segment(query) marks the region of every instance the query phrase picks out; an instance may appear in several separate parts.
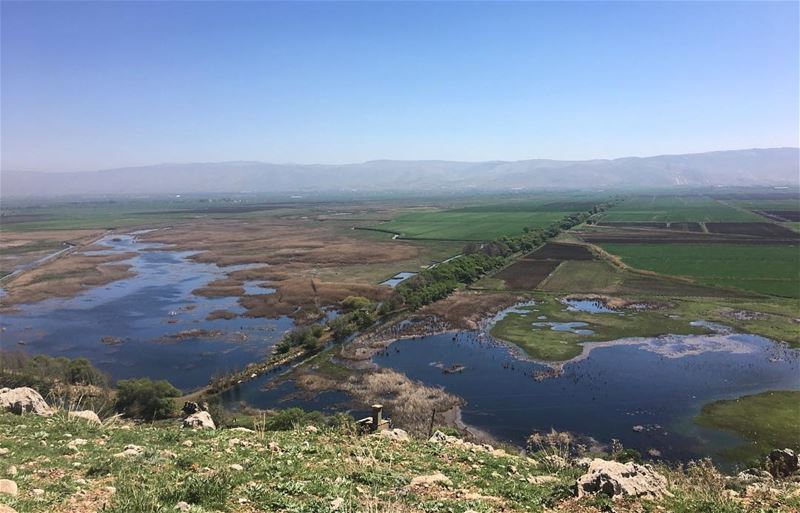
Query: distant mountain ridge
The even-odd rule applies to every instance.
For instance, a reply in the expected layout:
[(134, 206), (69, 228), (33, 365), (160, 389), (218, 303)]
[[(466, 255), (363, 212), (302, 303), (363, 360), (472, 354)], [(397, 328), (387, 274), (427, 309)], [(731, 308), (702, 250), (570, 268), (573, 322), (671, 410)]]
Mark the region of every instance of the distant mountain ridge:
[(800, 147), (720, 151), (692, 154), (577, 161), (535, 160), (470, 162), (424, 160), (414, 161), (378, 160), (352, 164), (331, 165), (321, 164), (278, 164), (242, 161), (211, 163), (172, 164), (119, 168), (99, 171), (54, 173), (11, 171), (0, 171), (0, 194), (5, 197), (32, 196), (135, 194), (336, 191), (446, 191), (480, 189), (485, 191), (593, 188), (620, 188), (723, 185), (732, 186), (765, 185), (783, 186), (800, 184)]

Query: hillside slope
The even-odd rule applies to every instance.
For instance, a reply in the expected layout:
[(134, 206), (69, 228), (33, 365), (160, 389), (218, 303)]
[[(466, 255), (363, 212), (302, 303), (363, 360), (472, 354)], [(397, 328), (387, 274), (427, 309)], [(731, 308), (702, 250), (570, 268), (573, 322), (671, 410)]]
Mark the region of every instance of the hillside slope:
[(796, 512), (800, 503), (795, 485), (774, 482), (756, 487), (732, 484), (708, 465), (691, 465), (687, 473), (659, 468), (668, 477), (671, 496), (651, 501), (643, 499), (611, 500), (603, 496), (573, 498), (575, 481), (585, 470), (577, 466), (558, 465), (558, 458), (528, 458), (442, 436), (440, 441), (396, 440), (381, 436), (357, 436), (340, 427), (304, 428), (277, 432), (251, 431), (238, 428), (212, 431), (180, 429), (174, 420), (165, 426), (120, 424), (100, 426), (58, 414), (49, 418), (26, 415), (0, 414), (0, 473), (15, 482), (20, 492), (15, 496), (1, 493), (8, 481), (0, 481), (0, 511), (74, 513), (101, 511), (116, 513), (192, 511), (269, 512), (321, 512), (330, 511), (415, 512), (564, 511), (587, 512), (612, 511), (737, 512), (753, 511)]

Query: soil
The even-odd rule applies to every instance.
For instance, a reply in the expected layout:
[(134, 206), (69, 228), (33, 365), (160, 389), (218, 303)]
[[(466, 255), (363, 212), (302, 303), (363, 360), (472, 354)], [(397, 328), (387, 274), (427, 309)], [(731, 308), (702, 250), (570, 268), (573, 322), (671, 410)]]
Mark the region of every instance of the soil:
[(731, 234), (746, 235), (755, 237), (800, 239), (800, 233), (795, 232), (787, 228), (773, 223), (763, 222), (746, 223), (744, 222), (727, 222), (723, 223), (705, 223), (709, 232), (717, 234)]
[(543, 260), (547, 259), (562, 260), (591, 260), (595, 259), (594, 254), (585, 246), (574, 244), (548, 243), (535, 251), (525, 256), (522, 260)]
[(562, 260), (540, 260), (524, 259), (514, 263), (497, 273), (493, 277), (504, 281), (507, 289), (514, 290), (533, 290), (543, 281), (561, 264)]

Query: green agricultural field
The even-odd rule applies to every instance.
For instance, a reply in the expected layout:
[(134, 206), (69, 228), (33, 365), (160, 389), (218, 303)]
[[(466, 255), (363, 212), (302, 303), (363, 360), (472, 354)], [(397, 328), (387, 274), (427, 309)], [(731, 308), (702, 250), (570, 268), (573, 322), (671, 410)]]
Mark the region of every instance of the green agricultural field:
[(676, 244), (602, 244), (605, 250), (622, 258), (625, 263), (633, 267), (663, 274), (689, 277), (702, 284), (716, 286), (732, 287), (754, 292), (796, 298), (800, 297), (800, 248), (792, 245)]
[(494, 211), (480, 211), (446, 210), (442, 211), (419, 212), (400, 215), (390, 222), (371, 226), (370, 228), (397, 233), (406, 238), (438, 240), (451, 240), (474, 241), (491, 240), (504, 235), (517, 235), (523, 232), (524, 228), (544, 228), (566, 216), (566, 212)]
[(749, 444), (727, 451), (725, 455), (737, 460), (757, 457), (774, 448), (788, 447), (800, 450), (800, 391), (771, 391), (730, 400), (717, 401), (704, 406), (694, 421), (699, 425), (732, 432), (748, 440)]
[(764, 222), (763, 218), (743, 208), (738, 208), (710, 198), (695, 196), (638, 196), (626, 200), (618, 204), (607, 212), (602, 218), (602, 222), (749, 222)]

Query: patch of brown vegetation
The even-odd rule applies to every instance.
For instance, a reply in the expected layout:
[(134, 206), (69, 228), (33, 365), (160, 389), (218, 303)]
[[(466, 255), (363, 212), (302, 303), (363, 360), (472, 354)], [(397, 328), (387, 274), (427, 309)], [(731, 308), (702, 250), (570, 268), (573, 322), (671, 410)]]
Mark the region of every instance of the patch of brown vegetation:
[(433, 315), (449, 323), (453, 329), (477, 329), (481, 320), (515, 304), (524, 299), (516, 294), (500, 293), (483, 293), (468, 291), (457, 291), (446, 298), (424, 307), (419, 313), (423, 315)]
[(84, 490), (79, 490), (70, 496), (63, 502), (52, 510), (53, 513), (92, 513), (104, 511), (111, 505), (114, 494), (113, 487), (110, 486), (113, 480), (107, 479), (95, 481), (90, 489)]
[(294, 278), (290, 278), (271, 284), (278, 288), (276, 292), (271, 294), (249, 295), (241, 297), (240, 304), (249, 310), (245, 315), (249, 317), (274, 317), (284, 315), (298, 316), (301, 310), (306, 314), (314, 315), (320, 311), (320, 307), (337, 304), (347, 296), (363, 296), (375, 301), (383, 300), (389, 296), (391, 292), (388, 288), (379, 286), (353, 283), (342, 283), (320, 282), (312, 279)]
[(54, 297), (71, 297), (85, 289), (104, 285), (120, 279), (132, 277), (131, 266), (126, 264), (110, 264), (131, 258), (136, 255), (133, 253), (89, 256), (74, 252), (63, 256), (34, 269), (24, 272), (5, 285), (6, 294), (0, 301), (0, 309), (6, 309), (18, 304), (31, 303)]
[[(170, 244), (180, 250), (194, 250), (200, 252), (190, 258), (199, 262), (212, 263), (222, 266), (246, 264), (266, 264), (260, 267), (234, 270), (225, 278), (214, 281), (194, 291), (198, 295), (209, 297), (231, 296), (240, 298), (240, 304), (248, 309), (247, 317), (277, 317), (285, 314), (300, 317), (315, 317), (321, 308), (333, 305), (350, 295), (364, 296), (374, 300), (381, 300), (388, 296), (389, 289), (373, 284), (354, 281), (321, 281), (317, 276), (345, 266), (405, 261), (418, 255), (420, 250), (413, 245), (399, 244), (389, 241), (365, 241), (346, 234), (340, 229), (323, 223), (306, 220), (270, 219), (257, 220), (203, 220), (176, 226), (167, 231), (157, 231), (142, 235), (142, 239)], [(243, 282), (256, 279), (278, 290), (272, 294), (244, 295)]]
[(203, 220), (201, 225), (196, 222), (175, 226), (172, 230), (152, 232), (142, 235), (141, 239), (171, 244), (181, 249), (202, 251), (192, 258), (200, 262), (215, 263), (221, 266), (243, 264), (266, 263), (276, 267), (288, 263), (301, 263), (313, 265), (341, 265), (405, 260), (417, 256), (418, 250), (414, 246), (375, 241), (366, 242), (357, 238), (343, 235), (340, 231), (321, 223), (301, 220), (293, 221), (270, 219), (257, 220)]
[(232, 312), (225, 310), (214, 310), (207, 315), (206, 318), (207, 321), (211, 321), (219, 319), (231, 320), (239, 316)]
[(231, 278), (223, 278), (210, 282), (204, 286), (192, 291), (193, 294), (206, 297), (236, 297), (244, 295), (245, 292), (241, 282)]
[(439, 388), (430, 387), (411, 380), (403, 374), (387, 369), (380, 369), (379, 371), (351, 376), (346, 382), (338, 384), (337, 388), (348, 393), (360, 404), (366, 406), (378, 402), (382, 404), (395, 425), (404, 429), (417, 436), (426, 436), (432, 415), (436, 411), (435, 425), (446, 424), (445, 413), (463, 404), (462, 399)]

